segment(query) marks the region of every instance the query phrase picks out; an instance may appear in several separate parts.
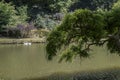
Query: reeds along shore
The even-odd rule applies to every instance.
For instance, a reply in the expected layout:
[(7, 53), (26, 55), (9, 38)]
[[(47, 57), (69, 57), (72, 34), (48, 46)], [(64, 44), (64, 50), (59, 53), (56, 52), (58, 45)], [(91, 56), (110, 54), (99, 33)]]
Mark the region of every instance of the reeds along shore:
[(111, 69), (106, 69), (102, 70), (90, 71), (82, 72), (68, 73), (70, 74), (66, 73), (56, 73), (49, 76), (44, 77), (40, 78), (26, 79), (23, 80), (120, 80), (120, 68), (113, 68)]

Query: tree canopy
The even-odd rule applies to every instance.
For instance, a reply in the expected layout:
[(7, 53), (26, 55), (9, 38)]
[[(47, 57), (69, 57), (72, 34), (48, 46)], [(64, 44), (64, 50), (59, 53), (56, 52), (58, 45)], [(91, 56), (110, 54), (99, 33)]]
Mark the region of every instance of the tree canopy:
[(100, 8), (104, 9), (108, 9), (107, 10), (111, 9), (112, 5), (119, 0), (76, 0), (78, 1), (73, 4), (72, 5), (70, 8), (70, 10), (73, 10), (71, 11), (82, 8), (83, 9), (88, 8), (86, 9), (95, 10)]
[(9, 24), (13, 16), (15, 15), (16, 11), (14, 10), (14, 6), (10, 6), (12, 5), (7, 3), (1, 2), (0, 3), (0, 30), (1, 32), (1, 27), (7, 24)]
[(89, 57), (90, 53), (92, 47), (91, 47), (92, 45), (97, 46), (102, 46), (105, 44), (106, 44), (108, 49), (111, 53), (115, 53), (120, 54), (120, 14), (120, 8), (118, 7), (116, 7), (109, 11), (93, 11), (86, 9), (80, 9), (75, 11), (75, 12), (67, 14), (64, 19), (62, 23), (55, 29), (52, 31), (47, 39), (47, 45), (46, 47), (48, 59), (50, 59), (51, 60), (54, 56), (59, 55), (60, 55), (60, 60), (61, 62), (64, 58), (66, 61), (70, 61), (72, 60), (78, 56), (81, 58), (84, 58)]

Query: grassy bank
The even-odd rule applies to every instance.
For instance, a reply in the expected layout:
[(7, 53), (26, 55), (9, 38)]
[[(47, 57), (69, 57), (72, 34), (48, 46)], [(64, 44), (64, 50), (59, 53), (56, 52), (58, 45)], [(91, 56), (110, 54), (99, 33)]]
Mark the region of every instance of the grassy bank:
[(45, 43), (46, 42), (45, 38), (23, 38), (19, 39), (13, 38), (0, 38), (0, 44), (23, 44), (25, 42), (38, 43)]

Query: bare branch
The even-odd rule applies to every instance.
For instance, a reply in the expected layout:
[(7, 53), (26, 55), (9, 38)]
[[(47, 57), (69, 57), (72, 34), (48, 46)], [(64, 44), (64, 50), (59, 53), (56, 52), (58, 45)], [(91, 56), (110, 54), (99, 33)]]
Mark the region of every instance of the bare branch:
[(102, 39), (100, 40), (102, 41), (98, 42), (87, 43), (87, 48), (86, 46), (85, 50), (90, 50), (90, 47), (93, 45), (97, 45), (101, 46), (105, 44), (108, 40), (109, 39)]

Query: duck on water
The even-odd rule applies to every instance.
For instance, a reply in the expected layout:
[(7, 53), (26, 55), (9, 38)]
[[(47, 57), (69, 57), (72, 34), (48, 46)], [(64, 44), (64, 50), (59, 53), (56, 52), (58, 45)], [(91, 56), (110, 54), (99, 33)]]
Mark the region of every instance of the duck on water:
[(24, 42), (23, 44), (27, 46), (28, 45), (32, 45), (32, 43), (30, 42)]

